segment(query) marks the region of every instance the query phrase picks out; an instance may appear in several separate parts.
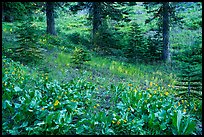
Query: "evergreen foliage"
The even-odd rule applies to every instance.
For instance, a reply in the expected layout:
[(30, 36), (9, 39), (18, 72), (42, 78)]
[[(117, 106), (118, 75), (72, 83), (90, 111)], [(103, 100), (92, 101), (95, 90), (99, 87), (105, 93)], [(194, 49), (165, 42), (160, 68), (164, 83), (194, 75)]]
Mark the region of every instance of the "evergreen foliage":
[(125, 47), (124, 50), (126, 56), (129, 60), (130, 61), (137, 61), (146, 60), (148, 57), (149, 52), (149, 48), (142, 34), (142, 31), (139, 25), (135, 22), (133, 22), (130, 27), (131, 29), (131, 31), (129, 33), (129, 37), (130, 37), (128, 46)]
[(179, 91), (179, 95), (192, 95), (196, 97), (201, 98), (202, 96), (202, 55), (202, 48), (201, 44), (195, 43), (195, 44), (186, 46), (182, 45), (183, 47), (187, 47), (183, 50), (180, 50), (174, 57), (175, 60), (177, 60), (179, 72), (177, 76), (178, 76), (177, 89)]
[(41, 60), (43, 57), (42, 53), (44, 49), (38, 47), (38, 33), (36, 33), (36, 28), (34, 24), (28, 20), (20, 25), (15, 33), (16, 33), (17, 41), (18, 42), (20, 46), (15, 48), (13, 48), (13, 53), (12, 58), (26, 64), (30, 62), (38, 62), (40, 58)]
[(148, 37), (149, 53), (149, 61), (159, 61), (161, 60), (162, 52), (162, 38), (159, 31), (156, 31), (154, 35), (152, 37), (150, 36)]
[(72, 63), (78, 67), (76, 68), (81, 68), (84, 63), (91, 60), (91, 56), (90, 55), (87, 51), (82, 48), (77, 48), (76, 46), (74, 51), (73, 51), (71, 59), (72, 59)]

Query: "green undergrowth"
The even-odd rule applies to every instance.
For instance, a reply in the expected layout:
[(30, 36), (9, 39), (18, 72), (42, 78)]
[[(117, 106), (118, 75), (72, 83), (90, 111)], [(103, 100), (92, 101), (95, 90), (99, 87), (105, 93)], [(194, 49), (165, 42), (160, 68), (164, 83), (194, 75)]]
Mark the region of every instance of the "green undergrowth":
[[(143, 89), (133, 83), (126, 84), (121, 82), (115, 85), (105, 86), (104, 93), (100, 91), (96, 83), (89, 81), (82, 76), (71, 80), (67, 82), (62, 83), (57, 80), (52, 81), (48, 74), (49, 73), (36, 73), (27, 67), (4, 56), (3, 55), (2, 84), (2, 134), (13, 135), (19, 134), (32, 135), (40, 135), (44, 134), (49, 135), (59, 135), (63, 134), (67, 135), (74, 134), (84, 134), (82, 135), (96, 134), (100, 135), (103, 134), (109, 135), (128, 134), (138, 135), (151, 134), (161, 134), (165, 135), (178, 134), (197, 134), (197, 113), (202, 112), (201, 103), (195, 100), (183, 100), (182, 98), (174, 99), (174, 88), (170, 85), (168, 86), (168, 90), (154, 82), (148, 82), (147, 88)], [(84, 76), (87, 72), (83, 72)]]

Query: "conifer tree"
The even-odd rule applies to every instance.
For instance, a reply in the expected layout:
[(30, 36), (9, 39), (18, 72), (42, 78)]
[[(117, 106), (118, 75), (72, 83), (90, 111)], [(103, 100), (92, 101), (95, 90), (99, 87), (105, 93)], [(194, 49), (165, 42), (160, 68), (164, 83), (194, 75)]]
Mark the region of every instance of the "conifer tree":
[(38, 47), (37, 45), (38, 41), (38, 34), (37, 34), (35, 25), (29, 20), (20, 25), (15, 33), (16, 33), (17, 41), (18, 42), (20, 46), (15, 48), (13, 48), (13, 55), (14, 59), (20, 61), (24, 63), (35, 62), (36, 62), (44, 56), (40, 53), (44, 50), (43, 49)]
[(131, 61), (138, 61), (145, 60), (147, 56), (148, 52), (148, 46), (145, 42), (145, 40), (142, 34), (142, 31), (140, 27), (136, 22), (132, 22), (131, 26), (131, 30), (129, 34), (130, 38), (128, 46), (126, 46), (124, 50), (125, 52), (126, 57)]
[(187, 96), (192, 95), (199, 98), (202, 98), (202, 48), (201, 44), (196, 44), (196, 43), (192, 45), (187, 45), (184, 50), (180, 50), (174, 58), (178, 62), (178, 66), (179, 72), (177, 76), (178, 76), (178, 81), (176, 85), (178, 87), (179, 95), (182, 95)]

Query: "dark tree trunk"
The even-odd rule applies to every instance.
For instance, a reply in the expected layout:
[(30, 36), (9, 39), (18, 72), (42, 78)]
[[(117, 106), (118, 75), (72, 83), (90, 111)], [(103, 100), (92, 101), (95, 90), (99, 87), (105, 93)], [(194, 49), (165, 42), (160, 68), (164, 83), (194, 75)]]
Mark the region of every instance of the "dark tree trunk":
[(169, 2), (163, 2), (163, 54), (162, 52), (163, 61), (170, 63), (171, 61), (169, 47), (169, 8), (170, 10)]
[(54, 18), (54, 3), (52, 2), (46, 2), (46, 10), (47, 24), (47, 33), (52, 35), (56, 35), (55, 25)]
[(101, 16), (100, 9), (101, 11), (100, 6), (100, 2), (94, 2), (92, 3), (93, 17), (92, 22), (93, 28), (92, 32), (93, 38), (93, 45), (96, 46), (95, 42), (94, 42), (96, 38), (96, 34), (98, 30), (100, 25), (101, 25)]

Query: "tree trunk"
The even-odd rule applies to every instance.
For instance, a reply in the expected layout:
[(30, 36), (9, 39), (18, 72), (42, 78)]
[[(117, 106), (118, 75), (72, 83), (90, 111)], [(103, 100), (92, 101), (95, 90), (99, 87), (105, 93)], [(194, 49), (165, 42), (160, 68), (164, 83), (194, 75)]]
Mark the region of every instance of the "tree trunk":
[(94, 4), (92, 6), (93, 10), (92, 8), (93, 12), (93, 17), (92, 22), (93, 28), (92, 32), (93, 40), (93, 45), (96, 46), (95, 39), (96, 41), (96, 34), (98, 30), (100, 25), (101, 25), (101, 20), (100, 9), (101, 11), (100, 6), (100, 2), (95, 2), (91, 3)]
[(169, 63), (171, 62), (170, 53), (169, 48), (170, 50), (169, 43), (169, 8), (170, 10), (169, 2), (163, 2), (163, 54), (162, 52), (163, 56), (162, 54), (163, 61)]
[(47, 33), (53, 35), (57, 35), (56, 32), (55, 28), (54, 15), (54, 3), (52, 2), (46, 2), (46, 10), (47, 24)]

